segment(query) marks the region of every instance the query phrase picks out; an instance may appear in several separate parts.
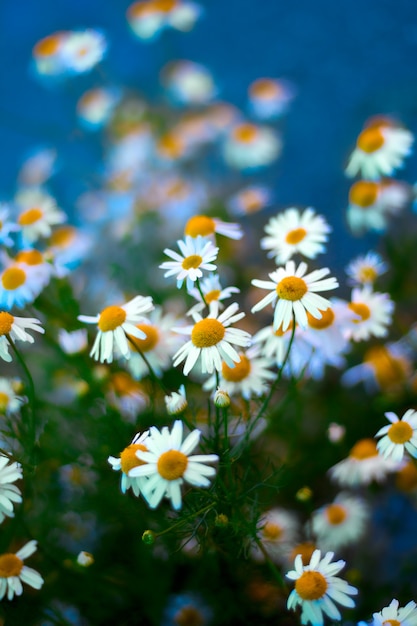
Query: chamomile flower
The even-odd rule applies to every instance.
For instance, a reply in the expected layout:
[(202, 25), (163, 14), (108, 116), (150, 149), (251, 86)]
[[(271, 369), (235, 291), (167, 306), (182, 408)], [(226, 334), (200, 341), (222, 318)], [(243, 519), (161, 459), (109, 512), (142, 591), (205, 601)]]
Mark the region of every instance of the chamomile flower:
[(282, 146), (280, 136), (272, 129), (265, 126), (260, 126), (248, 122), (244, 122), (234, 126), (225, 139), (223, 147), (223, 155), (227, 164), (236, 169), (255, 169), (269, 165), (277, 159), (281, 152)]
[(200, 64), (184, 60), (171, 62), (162, 69), (161, 78), (163, 85), (167, 90), (169, 94), (177, 103), (187, 105), (202, 105), (207, 104), (215, 97), (217, 90), (214, 80), (210, 72), (207, 68)]
[(322, 626), (324, 621), (324, 615), (328, 615), (333, 620), (341, 620), (340, 610), (336, 607), (335, 602), (345, 607), (355, 607), (354, 600), (350, 597), (357, 594), (358, 590), (336, 575), (345, 565), (345, 561), (341, 560), (332, 563), (334, 552), (327, 552), (322, 559), (321, 550), (315, 550), (308, 565), (303, 565), (301, 554), (297, 555), (294, 562), (294, 569), (286, 574), (287, 578), (295, 582), (295, 587), (287, 600), (287, 608), (296, 610), (297, 606), (301, 605), (301, 623), (306, 625), (309, 621), (313, 626)]
[(108, 121), (114, 110), (120, 97), (116, 90), (107, 88), (94, 88), (85, 92), (77, 102), (77, 113), (83, 125), (90, 129), (96, 129), (101, 127)]
[(135, 422), (138, 416), (149, 404), (149, 398), (142, 386), (127, 373), (122, 371), (112, 374), (108, 383), (108, 391), (106, 397), (110, 405), (118, 410), (122, 416), (131, 422)]
[(200, 358), (202, 373), (211, 373), (215, 370), (220, 371), (224, 361), (230, 368), (240, 361), (240, 356), (231, 344), (243, 347), (249, 346), (250, 340), (250, 334), (246, 331), (229, 327), (246, 315), (242, 312), (238, 313), (238, 304), (234, 303), (228, 306), (220, 315), (217, 301), (210, 303), (210, 310), (208, 316), (204, 318), (196, 311), (193, 315), (195, 325), (174, 329), (178, 333), (192, 336), (190, 340), (178, 350), (174, 357), (174, 367), (185, 361), (184, 376), (188, 374)]
[(165, 608), (161, 626), (180, 626), (184, 625), (207, 626), (212, 623), (212, 616), (213, 612), (210, 607), (206, 604), (201, 596), (192, 592), (185, 592), (187, 593), (176, 594), (169, 597), (168, 602)]
[(0, 415), (4, 415), (8, 416), (17, 413), (20, 409), (22, 405), (26, 402), (26, 398), (17, 394), (15, 389), (21, 386), (20, 380), (14, 379), (0, 378)]
[(57, 151), (51, 147), (44, 147), (42, 146), (30, 151), (24, 160), (20, 168), (18, 175), (18, 180), (21, 185), (34, 187), (43, 185), (56, 171)]
[(136, 434), (131, 443), (120, 453), (120, 457), (109, 456), (108, 460), (113, 470), (122, 472), (121, 483), (121, 487), (122, 493), (126, 493), (127, 490), (131, 488), (135, 496), (139, 496), (148, 479), (142, 476), (130, 476), (129, 473), (133, 468), (144, 465), (144, 461), (138, 458), (137, 451), (147, 452), (147, 443), (149, 431)]
[(103, 311), (94, 317), (81, 315), (77, 317), (81, 322), (92, 323), (96, 323), (98, 327), (98, 333), (90, 353), (91, 357), (102, 362), (106, 361), (111, 363), (113, 359), (115, 348), (125, 359), (129, 359), (131, 352), (126, 335), (130, 335), (136, 338), (142, 339), (146, 338), (146, 334), (136, 326), (145, 320), (144, 315), (154, 309), (151, 297), (137, 296), (125, 304), (118, 306), (114, 305), (106, 307)]
[(358, 285), (374, 284), (378, 277), (385, 273), (388, 269), (388, 265), (383, 260), (380, 255), (370, 250), (366, 255), (361, 255), (352, 260), (346, 268), (346, 273), (351, 284)]
[[(275, 562), (281, 563), (296, 542), (300, 531), (298, 517), (292, 512), (276, 506), (262, 514), (257, 525), (258, 529), (258, 538), (262, 543), (267, 552), (269, 557)], [(265, 556), (256, 543), (251, 548), (251, 557), (258, 561), (265, 561)]]
[(65, 65), (67, 70), (78, 74), (88, 72), (102, 60), (107, 50), (107, 43), (104, 34), (100, 31), (96, 29), (87, 29), (83, 31), (70, 31), (62, 44), (61, 51), (62, 60)]
[(383, 337), (387, 335), (389, 326), (391, 323), (394, 310), (394, 302), (390, 299), (389, 294), (374, 292), (368, 284), (361, 288), (357, 287), (352, 290), (351, 301), (348, 306), (356, 315), (346, 332), (348, 337), (354, 341), (368, 340), (372, 336), (379, 337)]
[(346, 214), (346, 218), (349, 226), (354, 234), (360, 234), (364, 231), (371, 230), (381, 232), (386, 228), (387, 222), (387, 216), (383, 205), (380, 201), (380, 186), (377, 181), (359, 180), (352, 185), (349, 191), (349, 201)]
[(290, 82), (282, 79), (260, 78), (250, 84), (248, 92), (250, 107), (256, 117), (260, 119), (272, 119), (282, 116), (288, 109), (289, 105), (295, 96), (295, 88)]
[[(219, 276), (216, 274), (212, 274), (201, 280), (200, 285), (201, 291), (204, 296), (204, 300), (208, 304), (216, 300), (219, 304), (219, 309), (224, 309), (223, 300), (230, 298), (233, 294), (241, 292), (238, 288), (234, 286), (223, 288), (221, 286)], [(190, 315), (195, 311), (199, 311), (203, 310), (205, 306), (200, 292), (195, 286), (188, 292), (199, 302), (193, 306), (188, 313)]]
[(258, 311), (270, 304), (276, 303), (274, 315), (274, 329), (276, 330), (282, 326), (283, 331), (287, 330), (294, 316), (296, 321), (301, 327), (306, 328), (308, 323), (307, 316), (307, 311), (315, 318), (320, 319), (323, 311), (330, 307), (330, 301), (320, 296), (315, 292), (332, 290), (338, 287), (338, 281), (333, 277), (322, 279), (330, 273), (329, 269), (325, 268), (306, 274), (307, 265), (303, 262), (296, 268), (294, 261), (288, 261), (285, 268), (279, 268), (268, 275), (272, 281), (252, 280), (253, 285), (260, 288), (270, 290), (270, 293), (266, 296), (252, 308), (252, 312)]
[(404, 607), (399, 607), (399, 600), (393, 599), (388, 607), (384, 607), (381, 611), (373, 614), (373, 626), (387, 626), (391, 625), (400, 626), (417, 626), (417, 604), (413, 601), (408, 602)]
[[(269, 383), (276, 378), (276, 374), (269, 369), (273, 365), (273, 361), (260, 355), (260, 351), (259, 346), (252, 346), (244, 353), (239, 353), (240, 359), (239, 363), (234, 363), (232, 367), (223, 362), (220, 373), (220, 379), (221, 389), (232, 396), (239, 394), (248, 401), (253, 396), (260, 396), (267, 391)], [(203, 389), (208, 390), (216, 389), (217, 381), (216, 376), (214, 374), (209, 380), (204, 383)]]
[(0, 358), (8, 362), (12, 362), (12, 357), (9, 353), (9, 344), (8, 335), (12, 341), (18, 340), (33, 343), (34, 341), (33, 337), (27, 332), (27, 330), (45, 333), (44, 329), (40, 325), (40, 321), (34, 318), (24, 318), (16, 317), (5, 311), (0, 311)]
[(365, 127), (358, 137), (355, 148), (350, 156), (345, 172), (347, 176), (352, 177), (358, 174), (364, 178), (377, 179), (382, 175), (389, 176), (398, 168), (402, 166), (404, 158), (410, 154), (414, 138), (412, 133), (388, 120), (376, 120), (372, 119)]
[(68, 35), (68, 31), (58, 31), (48, 35), (37, 42), (34, 47), (32, 53), (34, 63), (36, 72), (42, 76), (57, 76), (61, 74), (65, 71), (65, 65), (62, 58), (62, 47), (64, 42)]
[(238, 215), (248, 215), (259, 212), (265, 208), (270, 204), (272, 195), (271, 191), (267, 187), (252, 185), (254, 186), (249, 186), (239, 191), (229, 198), (228, 207), (231, 214)]
[(363, 381), (367, 391), (372, 394), (381, 389), (388, 392), (392, 392), (404, 388), (407, 381), (411, 379), (413, 369), (412, 356), (410, 350), (406, 344), (401, 341), (384, 345), (373, 345), (364, 353), (363, 362), (345, 371), (342, 376), (341, 383), (349, 387)]
[(383, 427), (376, 433), (375, 437), (382, 437), (377, 444), (377, 448), (380, 454), (386, 458), (391, 459), (397, 462), (401, 461), (406, 450), (412, 457), (417, 458), (417, 412), (412, 409), (408, 409), (400, 420), (394, 412), (386, 412), (385, 415), (391, 424)]
[(42, 237), (50, 237), (52, 230), (52, 226), (60, 224), (66, 220), (66, 215), (58, 208), (54, 199), (44, 192), (28, 190), (18, 194), (16, 198), (16, 203), (22, 210), (18, 213), (17, 220), (23, 240), (25, 244), (30, 244)]
[(5, 553), (0, 555), (0, 601), (6, 596), (8, 600), (12, 600), (15, 595), (20, 596), (23, 592), (22, 582), (37, 590), (41, 588), (44, 581), (42, 577), (38, 572), (24, 564), (24, 560), (29, 557), (36, 551), (37, 543), (35, 540), (31, 540), (22, 547), (16, 554), (10, 553)]
[(0, 523), (3, 522), (6, 517), (14, 517), (13, 504), (22, 502), (21, 490), (15, 485), (13, 483), (18, 480), (22, 479), (22, 469), (20, 463), (14, 462), (10, 462), (10, 459), (6, 455), (0, 454)]
[(282, 330), (282, 326), (275, 330), (273, 325), (269, 325), (259, 330), (252, 338), (252, 343), (261, 346), (261, 352), (265, 357), (274, 361), (277, 367), (281, 367), (284, 362), (289, 346), (292, 334), (293, 323), (291, 323), (285, 332)]
[(195, 215), (188, 220), (185, 227), (185, 236), (189, 236), (195, 238), (199, 236), (206, 237), (212, 236), (215, 234), (220, 234), (233, 239), (240, 239), (243, 235), (241, 228), (238, 224), (224, 222), (216, 218), (201, 214), (199, 215)]
[(390, 459), (386, 459), (378, 454), (377, 445), (373, 439), (366, 438), (357, 441), (350, 451), (348, 457), (330, 468), (329, 473), (331, 478), (342, 487), (353, 487), (361, 485), (367, 485), (374, 481), (378, 482), (382, 482), (390, 472), (398, 470), (398, 463)]
[(333, 503), (324, 506), (313, 512), (311, 520), (311, 528), (316, 538), (318, 547), (323, 550), (338, 550), (359, 540), (364, 535), (369, 517), (369, 510), (367, 505), (363, 499), (343, 492), (338, 494)]
[(169, 395), (165, 396), (164, 400), (166, 405), (167, 413), (170, 415), (178, 416), (184, 412), (188, 405), (185, 389), (184, 385), (181, 385), (178, 392), (173, 392)]
[(183, 441), (183, 424), (181, 420), (175, 420), (171, 433), (166, 426), (160, 431), (155, 427), (151, 427), (149, 437), (146, 442), (147, 452), (137, 451), (137, 458), (145, 463), (129, 471), (129, 477), (142, 477), (147, 476), (149, 480), (142, 492), (150, 507), (155, 509), (165, 495), (170, 500), (174, 510), (178, 510), (182, 507), (181, 486), (185, 482), (198, 487), (210, 487), (209, 477), (215, 476), (216, 470), (207, 464), (216, 462), (220, 459), (216, 454), (204, 455), (190, 455), (197, 445), (201, 434), (199, 430), (195, 428)]
[(297, 209), (292, 207), (271, 218), (265, 228), (267, 236), (262, 239), (260, 243), (262, 249), (269, 250), (268, 257), (274, 257), (277, 264), (285, 263), (296, 253), (313, 260), (319, 254), (325, 251), (325, 244), (328, 238), (328, 234), (331, 230), (324, 217), (315, 214), (314, 210), (310, 207), (301, 212)]
[[(4, 258), (6, 266), (0, 274), (0, 308), (11, 310), (13, 307), (22, 308), (27, 304), (34, 301), (38, 296), (46, 285), (51, 275), (51, 267), (42, 261), (36, 266)], [(42, 255), (33, 250), (32, 260), (36, 261), (37, 256), (41, 257)]]
[(203, 270), (214, 271), (218, 268), (212, 263), (217, 257), (219, 248), (214, 246), (212, 242), (200, 236), (194, 238), (188, 235), (182, 240), (178, 240), (177, 243), (182, 255), (169, 249), (165, 249), (164, 253), (174, 260), (162, 263), (159, 267), (166, 270), (165, 277), (176, 275), (177, 283), (177, 287), (180, 289), (185, 279), (188, 291), (192, 288), (195, 281), (203, 276)]

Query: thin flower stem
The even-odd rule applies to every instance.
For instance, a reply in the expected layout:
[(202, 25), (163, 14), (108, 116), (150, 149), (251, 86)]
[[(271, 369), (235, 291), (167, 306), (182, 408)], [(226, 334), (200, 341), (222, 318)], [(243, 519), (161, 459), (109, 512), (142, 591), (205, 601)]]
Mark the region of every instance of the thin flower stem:
[(141, 357), (145, 363), (148, 369), (153, 382), (157, 384), (166, 395), (169, 393), (169, 392), (163, 383), (158, 377), (155, 372), (149, 361), (145, 355), (138, 347), (128, 334), (126, 336), (129, 342), (130, 342), (134, 349)]
[(211, 503), (194, 513), (180, 520), (171, 526), (164, 530), (160, 532), (155, 532), (154, 535), (155, 538), (159, 537), (171, 531), (177, 527), (182, 525), (190, 520), (195, 518), (199, 515), (208, 511), (214, 507), (213, 503)]
[(262, 553), (267, 563), (270, 570), (278, 584), (283, 590), (287, 590), (287, 587), (283, 578), (281, 574), (272, 561), (270, 556), (262, 542), (258, 537), (254, 537), (255, 541), (258, 547)]
[(202, 300), (206, 307), (210, 307), (209, 306), (206, 300), (200, 284), (199, 278), (197, 278), (196, 281), (197, 288), (201, 296)]

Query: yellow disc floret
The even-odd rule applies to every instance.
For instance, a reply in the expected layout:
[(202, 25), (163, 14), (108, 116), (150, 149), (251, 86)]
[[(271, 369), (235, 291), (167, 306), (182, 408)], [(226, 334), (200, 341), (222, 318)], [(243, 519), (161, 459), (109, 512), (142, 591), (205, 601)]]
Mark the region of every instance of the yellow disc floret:
[(307, 231), (303, 228), (298, 228), (288, 232), (285, 238), (286, 243), (293, 245), (295, 245), (299, 243), (306, 237), (307, 233)]
[(158, 343), (159, 339), (159, 334), (158, 330), (155, 326), (148, 324), (142, 323), (144, 324), (137, 324), (136, 327), (144, 332), (146, 336), (145, 338), (141, 338), (133, 337), (129, 335), (129, 339), (133, 342), (138, 349), (143, 352), (147, 352), (155, 348)]
[(235, 367), (230, 367), (223, 361), (222, 368), (222, 375), (224, 379), (230, 382), (239, 382), (245, 379), (249, 374), (251, 370), (251, 364), (249, 359), (244, 355), (240, 353), (240, 361), (233, 366)]
[(403, 444), (409, 441), (413, 435), (413, 429), (409, 423), (405, 421), (398, 421), (391, 425), (389, 429), (387, 434), (391, 441), (395, 444)]
[(262, 529), (263, 535), (266, 540), (275, 541), (281, 538), (283, 534), (283, 530), (281, 526), (273, 522), (267, 521)]
[(308, 601), (317, 600), (323, 597), (327, 589), (328, 585), (326, 579), (320, 572), (314, 571), (306, 571), (295, 581), (295, 590), (302, 599)]
[(10, 333), (14, 321), (14, 317), (10, 314), (6, 312), (0, 312), (0, 336), (6, 335), (6, 334)]
[(385, 141), (384, 136), (379, 127), (372, 127), (368, 128), (361, 132), (358, 138), (357, 143), (358, 148), (364, 152), (370, 154), (377, 151), (384, 145)]
[(2, 284), (4, 289), (12, 291), (18, 288), (25, 283), (26, 279), (26, 274), (24, 270), (20, 268), (16, 267), (8, 267), (3, 273), (1, 278)]
[(18, 223), (22, 226), (30, 226), (38, 221), (42, 218), (43, 214), (42, 210), (38, 208), (30, 208), (19, 215), (18, 219)]
[(7, 578), (15, 576), (19, 576), (24, 564), (22, 560), (14, 554), (10, 553), (7, 553), (0, 555), (0, 578)]
[(295, 301), (301, 300), (303, 296), (307, 293), (308, 289), (306, 284), (304, 280), (298, 277), (292, 276), (283, 278), (276, 286), (276, 291), (279, 297), (286, 300)]
[(124, 323), (126, 318), (126, 311), (122, 308), (118, 306), (109, 306), (102, 311), (99, 318), (98, 325), (99, 329), (103, 332), (113, 331)]
[(205, 348), (213, 346), (219, 343), (223, 338), (225, 334), (225, 328), (218, 320), (210, 318), (202, 319), (194, 325), (191, 335), (191, 340), (194, 345), (199, 348)]
[(326, 309), (328, 310), (320, 311), (322, 315), (320, 319), (317, 319), (307, 312), (308, 323), (310, 327), (321, 330), (330, 327), (333, 323), (335, 318), (335, 314), (331, 308)]
[(26, 250), (20, 251), (16, 256), (14, 261), (24, 263), (32, 266), (43, 263), (43, 257), (41, 253), (37, 250)]
[(247, 144), (253, 142), (256, 138), (258, 134), (258, 128), (254, 124), (248, 123), (243, 123), (236, 127), (233, 132), (233, 135), (236, 141)]
[(379, 190), (378, 183), (371, 181), (358, 181), (352, 185), (349, 192), (349, 202), (364, 209), (365, 209), (375, 204), (378, 196)]
[(204, 236), (212, 235), (215, 231), (215, 221), (211, 218), (207, 216), (203, 215), (197, 215), (190, 218), (187, 223), (185, 227), (185, 234), (195, 238), (199, 235)]
[(370, 318), (371, 312), (369, 308), (365, 303), (356, 302), (352, 302), (347, 306), (357, 315), (362, 319), (354, 319), (353, 322), (356, 323), (360, 323)]
[(124, 474), (128, 474), (131, 469), (138, 466), (146, 464), (146, 462), (140, 459), (136, 455), (137, 450), (143, 451), (147, 451), (146, 445), (141, 444), (131, 444), (125, 448), (120, 455), (121, 469)]
[(5, 392), (0, 392), (0, 413), (4, 413), (6, 410), (9, 404), (10, 399), (8, 395), (9, 394), (3, 393)]
[(346, 509), (342, 506), (338, 504), (330, 504), (326, 509), (326, 513), (328, 521), (331, 525), (338, 525), (344, 522), (347, 516)]
[(378, 456), (378, 452), (376, 442), (372, 439), (366, 438), (358, 441), (352, 448), (350, 452), (349, 456), (357, 460), (362, 460), (376, 456)]
[(182, 477), (188, 465), (188, 459), (186, 455), (177, 450), (169, 450), (169, 451), (162, 453), (157, 462), (157, 468), (160, 475), (163, 478), (170, 481), (175, 480)]
[(182, 264), (182, 268), (186, 270), (199, 268), (202, 262), (203, 262), (203, 258), (199, 255), (194, 254), (196, 255), (190, 255), (183, 260)]

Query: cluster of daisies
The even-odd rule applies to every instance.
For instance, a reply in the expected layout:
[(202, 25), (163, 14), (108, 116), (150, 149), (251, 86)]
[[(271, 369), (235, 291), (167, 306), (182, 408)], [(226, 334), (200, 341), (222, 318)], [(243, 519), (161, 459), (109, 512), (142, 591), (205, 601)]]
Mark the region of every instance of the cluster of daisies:
[(381, 232), (386, 229), (389, 219), (399, 214), (411, 202), (411, 189), (406, 183), (396, 180), (392, 177), (396, 170), (403, 166), (405, 158), (410, 155), (414, 139), (413, 134), (394, 120), (387, 117), (373, 117), (367, 121), (357, 139), (356, 146), (349, 158), (345, 172), (348, 177), (362, 177), (352, 184), (349, 193), (349, 203), (347, 211), (347, 222), (353, 233), (360, 234), (368, 230)]

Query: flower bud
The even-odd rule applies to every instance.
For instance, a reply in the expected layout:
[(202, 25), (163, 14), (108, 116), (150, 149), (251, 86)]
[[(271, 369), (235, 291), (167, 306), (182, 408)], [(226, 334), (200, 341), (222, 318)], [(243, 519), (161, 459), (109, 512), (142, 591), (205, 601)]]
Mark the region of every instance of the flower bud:
[(219, 388), (218, 388), (214, 396), (214, 405), (220, 408), (226, 408), (230, 406), (231, 402), (229, 394), (225, 391)]

